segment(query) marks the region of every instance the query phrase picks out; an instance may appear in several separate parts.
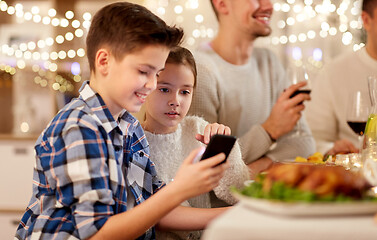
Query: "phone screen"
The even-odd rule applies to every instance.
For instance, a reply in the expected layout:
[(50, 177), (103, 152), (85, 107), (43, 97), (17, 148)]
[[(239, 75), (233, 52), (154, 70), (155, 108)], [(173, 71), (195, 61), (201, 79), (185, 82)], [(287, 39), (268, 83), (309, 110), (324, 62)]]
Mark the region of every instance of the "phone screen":
[(233, 147), (236, 140), (236, 137), (227, 135), (221, 135), (217, 134), (212, 137), (201, 159), (202, 160), (209, 158), (216, 155), (220, 153), (224, 153), (226, 156), (225, 160), (219, 164), (224, 163), (227, 159), (229, 154)]

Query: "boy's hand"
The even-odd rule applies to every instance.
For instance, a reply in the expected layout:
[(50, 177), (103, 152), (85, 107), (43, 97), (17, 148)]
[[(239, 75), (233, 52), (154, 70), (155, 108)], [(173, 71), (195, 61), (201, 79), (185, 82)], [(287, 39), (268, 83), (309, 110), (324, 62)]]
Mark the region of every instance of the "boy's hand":
[(231, 130), (229, 127), (222, 124), (214, 123), (207, 125), (204, 130), (204, 134), (203, 135), (199, 134), (196, 134), (196, 138), (199, 142), (200, 141), (205, 144), (208, 144), (212, 136), (216, 134), (229, 135), (231, 135)]
[(184, 161), (178, 171), (174, 179), (175, 180), (169, 184), (176, 186), (179, 192), (184, 198), (184, 200), (191, 198), (210, 191), (218, 185), (220, 180), (223, 176), (225, 170), (229, 167), (229, 163), (225, 163), (218, 165), (220, 163), (225, 159), (225, 155), (222, 153), (215, 156), (196, 163), (194, 162), (196, 158), (200, 158), (203, 152), (204, 147), (193, 150), (190, 154)]
[(305, 108), (304, 104), (299, 104), (306, 100), (310, 100), (310, 95), (302, 93), (295, 96), (296, 97), (290, 98), (293, 93), (307, 84), (306, 82), (300, 82), (289, 87), (282, 93), (273, 107), (268, 119), (261, 125), (270, 135), (273, 139), (277, 139), (283, 135), (289, 132), (293, 129), (297, 122), (301, 117), (301, 113)]

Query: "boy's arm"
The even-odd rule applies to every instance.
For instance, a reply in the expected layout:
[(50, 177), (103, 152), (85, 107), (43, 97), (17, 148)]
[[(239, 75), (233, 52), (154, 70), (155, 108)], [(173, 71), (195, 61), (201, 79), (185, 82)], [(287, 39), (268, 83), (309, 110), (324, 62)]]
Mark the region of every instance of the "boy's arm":
[(226, 211), (231, 207), (215, 208), (196, 208), (180, 206), (173, 210), (160, 220), (157, 226), (159, 229), (166, 230), (201, 230), (205, 228), (208, 224), (210, 222), (215, 218)]
[[(110, 217), (99, 231), (89, 239), (134, 239), (140, 236), (148, 229), (157, 223), (163, 217), (185, 200), (192, 197), (208, 192), (216, 186), (223, 175), (224, 171), (228, 166), (228, 164), (222, 164), (216, 167), (215, 166), (224, 160), (225, 154), (220, 154), (201, 162), (193, 164), (193, 160), (200, 150), (196, 149), (186, 158), (173, 181), (141, 204), (130, 210)], [(124, 229), (127, 225), (127, 230)]]

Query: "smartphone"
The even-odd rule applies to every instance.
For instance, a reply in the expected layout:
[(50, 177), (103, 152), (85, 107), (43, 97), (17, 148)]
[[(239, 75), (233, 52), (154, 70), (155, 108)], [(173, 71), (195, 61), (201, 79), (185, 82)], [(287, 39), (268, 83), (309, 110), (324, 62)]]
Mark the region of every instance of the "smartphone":
[(226, 156), (225, 160), (219, 164), (223, 163), (227, 160), (228, 156), (232, 149), (235, 143), (236, 139), (236, 137), (228, 135), (224, 135), (216, 134), (211, 138), (201, 158), (201, 160), (207, 159), (220, 153), (224, 153)]

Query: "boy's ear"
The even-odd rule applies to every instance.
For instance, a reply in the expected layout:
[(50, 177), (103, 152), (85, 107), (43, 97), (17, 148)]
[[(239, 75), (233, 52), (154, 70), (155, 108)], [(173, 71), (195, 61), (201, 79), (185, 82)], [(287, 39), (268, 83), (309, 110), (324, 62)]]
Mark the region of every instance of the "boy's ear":
[(96, 70), (97, 71), (103, 75), (107, 75), (108, 74), (109, 62), (110, 57), (110, 53), (107, 49), (103, 49), (103, 48), (97, 51), (95, 60)]
[(370, 24), (371, 18), (367, 12), (363, 11), (362, 10), (361, 17), (361, 18), (363, 22), (363, 26), (366, 31), (369, 31), (370, 27)]
[(212, 0), (213, 4), (216, 9), (218, 13), (223, 14), (228, 14), (229, 10), (228, 9), (228, 3), (226, 1), (222, 0)]

